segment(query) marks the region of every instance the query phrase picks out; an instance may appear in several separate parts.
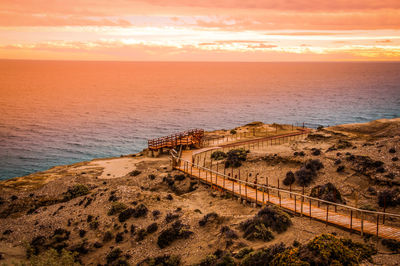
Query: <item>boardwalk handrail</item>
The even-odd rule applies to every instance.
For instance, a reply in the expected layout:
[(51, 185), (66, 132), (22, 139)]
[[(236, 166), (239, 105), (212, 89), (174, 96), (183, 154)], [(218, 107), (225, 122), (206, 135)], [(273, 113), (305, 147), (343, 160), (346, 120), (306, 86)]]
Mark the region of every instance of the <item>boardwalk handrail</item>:
[[(221, 188), (243, 198), (244, 194), (240, 191), (244, 185), (246, 192), (246, 200), (264, 204), (270, 203), (278, 205), (278, 203), (270, 201), (270, 191), (277, 193), (279, 199), (279, 206), (281, 206), (281, 194), (289, 195), (291, 199), (294, 197), (294, 209), (287, 205), (283, 207), (301, 215), (305, 215), (328, 223), (332, 223), (351, 230), (357, 230), (363, 235), (365, 231), (378, 237), (380, 225), (380, 216), (382, 219), (383, 228), (380, 237), (390, 238), (400, 240), (400, 230), (397, 225), (394, 227), (384, 225), (386, 217), (391, 217), (393, 222), (400, 217), (400, 214), (361, 209), (356, 207), (328, 201), (280, 188), (278, 183), (278, 188), (267, 184), (258, 184), (256, 180), (254, 183), (240, 179), (240, 172), (239, 179), (229, 175), (224, 174), (204, 166), (200, 166), (199, 160), (196, 165), (195, 160), (190, 161), (182, 158), (175, 154), (171, 153), (171, 155), (178, 164), (175, 168), (195, 177), (193, 174), (193, 167), (199, 174), (198, 179), (206, 183), (211, 185), (211, 187), (216, 186)], [(313, 207), (317, 212), (323, 210), (320, 206), (321, 203), (326, 205), (326, 219), (310, 214)], [(345, 222), (347, 218), (349, 225), (344, 222), (335, 222), (336, 216), (328, 220), (328, 213), (335, 215), (339, 215)], [(247, 188), (255, 190), (255, 199), (247, 197)], [(232, 181), (232, 189), (225, 185), (225, 180)], [(310, 131), (302, 130), (294, 135), (301, 135), (306, 134)], [(376, 216), (376, 221), (371, 222), (367, 215)], [(301, 209), (296, 209), (296, 202), (300, 199)], [(303, 205), (309, 209), (309, 215), (303, 211)], [(263, 195), (262, 200), (257, 197), (257, 190)], [(329, 211), (329, 206), (335, 206), (335, 212)], [(205, 179), (201, 177), (200, 171), (206, 172)], [(284, 138), (288, 135), (274, 136), (274, 138)], [(239, 191), (235, 191), (235, 182), (239, 187)], [(267, 201), (263, 200), (265, 195), (269, 195)], [(361, 218), (353, 217), (353, 212), (358, 215)], [(210, 173), (210, 180), (207, 180), (207, 172)], [(305, 203), (305, 200), (309, 200), (309, 204)], [(213, 175), (215, 178), (215, 183), (213, 183)], [(220, 184), (223, 177), (223, 185)], [(368, 226), (370, 228), (364, 228), (364, 225)], [(315, 202), (319, 203), (317, 208)], [(347, 212), (345, 211), (350, 211), (350, 216)], [(370, 227), (375, 223), (374, 227)], [(265, 142), (265, 139), (260, 140)], [(218, 178), (220, 182), (218, 185)], [(339, 213), (344, 212), (343, 215)], [(376, 233), (370, 233), (374, 231)], [(394, 229), (395, 233), (392, 232)], [(218, 171), (218, 163), (217, 168)]]
[(247, 182), (244, 180), (238, 179), (213, 170), (206, 167), (201, 166), (184, 159), (176, 157), (175, 155), (171, 154), (174, 158), (180, 161), (187, 163), (193, 167), (215, 174), (219, 176), (224, 177), (229, 180), (244, 184), (252, 187), (256, 186), (259, 187), (289, 194), (294, 195), (327, 204), (345, 208), (364, 213), (376, 214), (388, 216), (392, 216), (400, 218), (400, 214), (367, 210), (354, 207), (337, 203), (324, 200), (295, 192), (283, 189), (268, 185)]
[[(189, 136), (204, 136), (204, 131), (205, 130), (196, 128), (194, 129), (189, 130), (182, 132), (176, 133), (171, 135), (157, 138), (148, 140), (148, 148), (150, 149), (162, 147), (168, 144), (172, 145), (173, 147), (173, 144), (178, 145), (182, 144), (182, 138)], [(180, 143), (177, 142), (179, 141)]]

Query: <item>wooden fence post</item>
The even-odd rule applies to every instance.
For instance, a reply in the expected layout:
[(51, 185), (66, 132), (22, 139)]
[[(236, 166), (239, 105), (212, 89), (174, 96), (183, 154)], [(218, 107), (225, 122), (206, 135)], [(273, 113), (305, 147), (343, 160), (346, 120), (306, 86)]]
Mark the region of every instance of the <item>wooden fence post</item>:
[(352, 222), (353, 214), (353, 210), (350, 210), (350, 235), (352, 232)]
[(328, 226), (328, 218), (329, 208), (329, 204), (327, 204), (326, 213), (326, 226)]
[(257, 175), (259, 174), (256, 174), (254, 184), (255, 184), (256, 196), (256, 208), (258, 203), (258, 201), (257, 203), (258, 197), (257, 198), (258, 194), (257, 179)]

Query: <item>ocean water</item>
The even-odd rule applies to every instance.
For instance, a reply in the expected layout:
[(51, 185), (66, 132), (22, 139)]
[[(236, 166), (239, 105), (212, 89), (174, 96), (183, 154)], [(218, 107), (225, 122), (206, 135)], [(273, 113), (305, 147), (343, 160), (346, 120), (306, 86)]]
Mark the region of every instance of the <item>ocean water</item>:
[(138, 152), (147, 146), (147, 139), (166, 135), (191, 128), (203, 128), (207, 130), (230, 128), (250, 122), (257, 121), (295, 124), (305, 122), (311, 126), (361, 122), (382, 118), (400, 117), (400, 63), (220, 63), (94, 62), (22, 61), (0, 61), (0, 179), (5, 179), (47, 169), (53, 166), (98, 158)]

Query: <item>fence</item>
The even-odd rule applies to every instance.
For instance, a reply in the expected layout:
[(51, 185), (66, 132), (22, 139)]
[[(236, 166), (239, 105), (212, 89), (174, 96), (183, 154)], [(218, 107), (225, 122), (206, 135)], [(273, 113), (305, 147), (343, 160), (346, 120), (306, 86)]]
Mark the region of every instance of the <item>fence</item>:
[[(311, 218), (346, 228), (352, 231), (358, 231), (363, 235), (366, 233), (379, 237), (400, 240), (400, 228), (392, 226), (394, 225), (398, 226), (399, 214), (365, 210), (308, 196), (303, 193), (300, 193), (280, 188), (278, 183), (278, 188), (269, 184), (267, 177), (264, 184), (259, 184), (257, 174), (254, 181), (249, 183), (247, 175), (246, 180), (241, 179), (240, 174), (233, 176), (233, 172), (227, 174), (225, 166), (222, 174), (219, 172), (218, 165), (216, 171), (200, 165), (199, 161), (191, 160), (180, 158), (174, 153), (170, 153), (177, 163), (175, 168), (184, 172), (204, 183), (208, 184), (213, 188), (217, 188), (229, 193), (243, 200), (256, 203), (257, 205), (274, 204), (293, 212)], [(283, 136), (277, 136), (274, 138), (286, 138), (289, 136), (285, 135)], [(304, 131), (296, 134), (301, 135), (305, 134)]]

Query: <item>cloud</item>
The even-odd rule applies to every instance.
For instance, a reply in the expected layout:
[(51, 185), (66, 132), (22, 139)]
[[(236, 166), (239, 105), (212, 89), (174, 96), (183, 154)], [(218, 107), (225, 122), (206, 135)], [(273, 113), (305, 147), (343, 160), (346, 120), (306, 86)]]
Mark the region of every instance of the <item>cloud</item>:
[(376, 43), (391, 43), (392, 41), (388, 39), (384, 40), (377, 40)]

